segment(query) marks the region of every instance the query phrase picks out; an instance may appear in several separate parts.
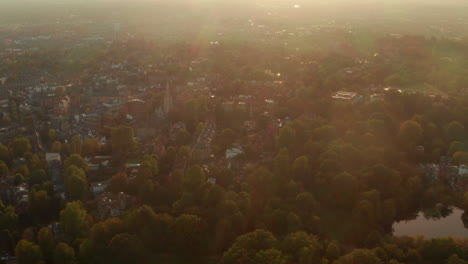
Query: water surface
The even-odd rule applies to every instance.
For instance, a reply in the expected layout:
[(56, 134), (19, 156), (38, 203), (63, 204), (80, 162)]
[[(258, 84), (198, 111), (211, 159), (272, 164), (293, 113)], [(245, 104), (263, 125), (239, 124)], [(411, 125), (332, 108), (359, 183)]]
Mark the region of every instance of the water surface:
[(468, 229), (464, 225), (462, 219), (463, 211), (457, 208), (453, 208), (451, 214), (445, 217), (437, 219), (433, 218), (426, 219), (423, 212), (419, 213), (416, 219), (408, 221), (403, 221), (393, 224), (394, 232), (394, 236), (410, 236), (423, 235), (427, 238), (444, 237), (450, 236), (455, 237), (468, 238)]

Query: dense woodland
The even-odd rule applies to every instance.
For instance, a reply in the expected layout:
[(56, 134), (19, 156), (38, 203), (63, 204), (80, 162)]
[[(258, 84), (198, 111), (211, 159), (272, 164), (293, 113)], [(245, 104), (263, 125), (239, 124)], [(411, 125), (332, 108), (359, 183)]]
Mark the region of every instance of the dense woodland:
[[(142, 145), (134, 141), (134, 130), (125, 126), (117, 126), (107, 131), (111, 139), (103, 145), (96, 138), (73, 136), (68, 143), (58, 140), (53, 127), (38, 132), (48, 151), (62, 154), (66, 200), (61, 199), (54, 191), (44, 153), (37, 152), (28, 131), (32, 130), (32, 117), (19, 115), (15, 95), (10, 98), (10, 117), (1, 119), (2, 125), (17, 124), (21, 127), (17, 138), (0, 145), (0, 175), (14, 175), (14, 185), (25, 183), (30, 187), (28, 208), (20, 215), (7, 201), (0, 203), (0, 248), (3, 252), (16, 255), (19, 264), (40, 263), (68, 264), (73, 263), (124, 263), (325, 264), (395, 264), (399, 263), (466, 264), (468, 259), (468, 240), (455, 238), (394, 237), (392, 225), (398, 221), (414, 218), (419, 211), (441, 205), (445, 208), (455, 206), (464, 210), (463, 221), (468, 228), (468, 194), (454, 188), (448, 180), (430, 180), (419, 164), (438, 163), (442, 156), (452, 158), (454, 166), (468, 163), (468, 43), (416, 36), (390, 37), (374, 36), (370, 44), (343, 32), (334, 32), (332, 38), (340, 40), (336, 50), (326, 51), (307, 50), (295, 53), (279, 45), (259, 46), (234, 43), (210, 47), (193, 45), (189, 42), (158, 46), (152, 41), (142, 39), (78, 49), (32, 52), (20, 58), (2, 63), (0, 70), (18, 78), (25, 69), (47, 71), (67, 80), (83, 70), (97, 71), (102, 61), (131, 57), (128, 63), (135, 68), (154, 62), (171, 62), (160, 68), (177, 83), (184, 83), (200, 74), (213, 75), (221, 88), (215, 94), (221, 99), (242, 94), (268, 95), (278, 103), (270, 113), (255, 111), (249, 115), (239, 112), (226, 112), (215, 102), (203, 96), (190, 98), (187, 104), (177, 106), (168, 121), (187, 123), (187, 131), (173, 142), (167, 143), (165, 152), (158, 156), (144, 153)], [(114, 170), (108, 190), (116, 194), (123, 192), (136, 197), (138, 205), (120, 217), (99, 221), (96, 205), (89, 191), (88, 165), (84, 157), (110, 154)], [(214, 118), (218, 131), (214, 143), (214, 155), (220, 158), (233, 143), (239, 143), (246, 151), (241, 158), (242, 168), (228, 169), (224, 163), (205, 166), (191, 156), (187, 146), (191, 138), (199, 133), (208, 118)], [(353, 103), (333, 101), (330, 93), (339, 90), (356, 91), (368, 98), (373, 87), (395, 87), (385, 93), (382, 101)], [(263, 73), (266, 68), (281, 73), (283, 83), (272, 90), (254, 88), (250, 81), (272, 81), (276, 79)], [(135, 180), (130, 181), (123, 168), (128, 160), (138, 160), (142, 165)], [(136, 75), (126, 80), (133, 85), (145, 84), (148, 80)], [(185, 64), (195, 59), (201, 60), (200, 67), (189, 71)], [(257, 125), (254, 131), (247, 131), (242, 124), (251, 118)], [(282, 128), (271, 130), (277, 118), (290, 120)], [(255, 148), (251, 138), (262, 138), (264, 148)], [(176, 167), (176, 158), (186, 161), (184, 168)], [(59, 230), (55, 233), (51, 223), (59, 223)], [(207, 183), (207, 178), (217, 178), (216, 184)], [(348, 68), (354, 73), (350, 76), (342, 72)]]

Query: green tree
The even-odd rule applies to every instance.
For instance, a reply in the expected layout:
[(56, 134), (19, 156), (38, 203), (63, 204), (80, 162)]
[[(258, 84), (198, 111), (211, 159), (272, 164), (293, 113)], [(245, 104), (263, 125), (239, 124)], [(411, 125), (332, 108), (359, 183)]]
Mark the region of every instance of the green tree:
[(296, 131), (295, 129), (290, 126), (286, 126), (280, 130), (279, 135), (277, 139), (277, 148), (280, 149), (285, 148), (292, 149), (295, 145), (297, 140)]
[(300, 263), (303, 258), (305, 257), (304, 253), (304, 249), (307, 249), (307, 259), (313, 263), (318, 262), (320, 259), (321, 246), (316, 236), (310, 235), (302, 231), (298, 232), (290, 233), (284, 238), (281, 244), (281, 248), (286, 255), (290, 256), (294, 263)]
[(17, 258), (17, 262), (20, 264), (36, 264), (43, 259), (40, 248), (35, 244), (34, 243), (27, 240), (20, 240), (17, 245), (15, 250), (15, 254)]
[(131, 152), (135, 145), (134, 138), (134, 133), (133, 128), (125, 126), (121, 126), (119, 127), (113, 128), (111, 132), (112, 146), (112, 152), (116, 152), (126, 153)]
[(51, 230), (47, 227), (44, 227), (39, 230), (37, 238), (39, 246), (46, 262), (52, 262), (55, 248), (55, 241), (54, 236)]
[(9, 173), (9, 169), (6, 163), (2, 160), (0, 160), (0, 175), (4, 176), (5, 175)]
[(97, 138), (89, 138), (89, 137), (85, 139), (83, 146), (83, 156), (87, 157), (91, 157), (95, 155), (99, 150), (99, 142)]
[(143, 161), (141, 164), (142, 167), (150, 170), (151, 174), (152, 177), (156, 176), (159, 172), (158, 162), (157, 158), (153, 155), (146, 155), (143, 157)]
[(87, 193), (87, 183), (86, 178), (78, 174), (71, 174), (73, 175), (67, 177), (65, 181), (65, 193), (66, 193), (69, 200), (83, 200)]
[(405, 121), (400, 125), (399, 136), (404, 142), (409, 143), (415, 144), (421, 141), (423, 133), (423, 132), (422, 128), (420, 124), (416, 122), (411, 120), (406, 120), (408, 121)]
[(314, 138), (321, 141), (325, 141), (327, 142), (332, 140), (336, 138), (337, 136), (337, 132), (335, 127), (330, 125), (326, 125), (319, 127), (314, 130), (313, 133)]
[(341, 257), (335, 262), (333, 263), (340, 264), (383, 264), (382, 260), (377, 257), (373, 252), (373, 251), (366, 249), (356, 249), (352, 251), (352, 252)]
[(78, 154), (72, 154), (71, 156), (66, 159), (64, 163), (66, 169), (72, 165), (73, 165), (81, 169), (85, 172), (89, 171), (88, 170), (88, 164), (86, 160), (82, 158), (82, 156)]
[(65, 243), (61, 242), (59, 243), (58, 243), (55, 249), (54, 256), (54, 264), (72, 264), (76, 263), (75, 252), (75, 250), (71, 247)]
[(5, 230), (14, 231), (17, 229), (18, 223), (18, 217), (16, 213), (15, 208), (12, 206), (5, 206), (1, 200), (0, 201), (0, 230)]
[(22, 174), (18, 173), (16, 175), (15, 173), (14, 183), (16, 186), (24, 182), (24, 178)]
[(50, 179), (45, 171), (46, 170), (40, 169), (36, 169), (31, 173), (30, 180), (30, 184), (41, 184), (46, 181)]
[(252, 190), (256, 190), (251, 194), (253, 195), (252, 200), (254, 202), (253, 206), (259, 210), (264, 207), (264, 205), (267, 201), (272, 193), (272, 189), (273, 175), (267, 168), (263, 167), (259, 167), (249, 174), (247, 178), (247, 182)]
[(157, 252), (167, 252), (167, 250), (173, 246), (170, 239), (173, 239), (173, 234), (172, 227), (174, 223), (174, 220), (172, 216), (165, 214), (160, 214), (156, 215), (151, 207), (144, 205), (128, 214), (124, 219), (125, 224), (129, 230), (136, 233), (147, 247)]
[(325, 252), (326, 257), (330, 260), (334, 260), (338, 259), (341, 255), (341, 252), (339, 244), (337, 241), (333, 241), (328, 244), (328, 245)]
[(159, 164), (160, 164), (159, 168), (162, 174), (163, 173), (168, 173), (171, 171), (177, 154), (175, 148), (172, 146), (168, 147), (165, 152), (160, 158), (160, 160)]
[(18, 173), (24, 176), (25, 177), (29, 177), (30, 175), (30, 171), (28, 167), (24, 164), (20, 165), (14, 169), (14, 173)]
[(84, 199), (87, 193), (88, 187), (87, 179), (84, 170), (74, 165), (69, 165), (65, 172), (65, 192), (69, 200), (79, 200)]
[(467, 264), (468, 262), (460, 258), (458, 255), (455, 254), (453, 255), (447, 259), (447, 264)]
[(182, 158), (182, 159), (186, 161), (190, 159), (191, 157), (191, 149), (187, 146), (181, 146), (179, 149), (178, 153), (177, 155)]
[(144, 258), (146, 254), (144, 251), (144, 248), (141, 242), (137, 236), (126, 233), (122, 233), (117, 235), (113, 237), (109, 244), (110, 252), (112, 257), (113, 263), (120, 263), (124, 264), (129, 263), (144, 263)]
[(202, 131), (204, 128), (205, 124), (203, 122), (199, 122), (196, 127), (195, 131), (196, 135), (199, 135)]
[(29, 197), (29, 212), (30, 210), (32, 216), (40, 223), (47, 223), (50, 218), (50, 214), (52, 209), (52, 199), (48, 194), (46, 191), (42, 190), (40, 191), (34, 191), (30, 192)]
[(67, 203), (65, 208), (60, 212), (60, 225), (63, 233), (68, 241), (73, 241), (77, 238), (81, 238), (85, 236), (88, 228), (87, 218), (87, 214), (85, 209), (83, 209), (81, 202), (76, 201)]
[(339, 207), (345, 209), (350, 209), (354, 205), (358, 191), (358, 181), (350, 173), (344, 172), (333, 177), (331, 184), (331, 192), (334, 198), (334, 203)]
[(257, 253), (254, 258), (254, 263), (263, 264), (284, 264), (288, 263), (287, 258), (282, 252), (276, 249), (268, 249), (266, 250), (262, 250)]
[(61, 153), (62, 147), (62, 143), (58, 141), (54, 141), (51, 147), (51, 152), (56, 153)]
[(446, 128), (447, 138), (450, 141), (461, 141), (465, 139), (465, 134), (464, 127), (460, 122), (456, 121), (453, 121), (449, 123)]
[(183, 254), (191, 255), (196, 254), (200, 254), (204, 247), (206, 236), (206, 224), (200, 217), (193, 215), (181, 215), (175, 219), (173, 226), (173, 239), (174, 239), (177, 251)]
[(303, 192), (296, 195), (295, 202), (297, 208), (299, 212), (307, 212), (314, 211), (318, 208), (318, 203), (315, 198), (311, 193), (307, 192)]
[(302, 225), (301, 219), (294, 213), (279, 209), (276, 209), (266, 214), (265, 222), (269, 230), (270, 230), (275, 234), (279, 236), (283, 236), (287, 234), (301, 229)]
[(452, 238), (434, 238), (429, 240), (424, 241), (420, 251), (422, 256), (424, 260), (430, 260), (434, 263), (441, 263), (446, 260), (451, 256), (455, 254), (459, 253), (459, 249), (455, 242)]
[(74, 135), (71, 139), (70, 148), (72, 154), (76, 154), (80, 155), (82, 152), (83, 142), (80, 136), (78, 135)]
[(307, 181), (307, 177), (311, 177), (311, 168), (309, 160), (307, 156), (300, 156), (294, 160), (292, 167), (293, 174), (295, 178), (300, 180), (304, 182), (305, 181)]
[(48, 138), (49, 142), (53, 142), (56, 138), (56, 133), (55, 129), (49, 129), (48, 134)]
[(26, 152), (30, 152), (32, 148), (32, 147), (28, 138), (24, 137), (17, 137), (19, 138), (15, 138), (10, 144), (10, 149), (14, 158), (17, 158), (23, 156)]
[(3, 251), (9, 252), (14, 249), (14, 243), (16, 243), (15, 239), (15, 235), (18, 225), (18, 217), (16, 214), (15, 208), (12, 206), (7, 206), (6, 208), (0, 199), (0, 250)]
[(291, 170), (291, 164), (290, 155), (288, 149), (284, 148), (282, 148), (278, 153), (275, 158), (275, 172), (279, 178), (284, 179), (285, 179), (289, 178)]
[(222, 259), (222, 264), (235, 264), (239, 263), (248, 264), (254, 264), (257, 253), (263, 250), (273, 249), (278, 243), (277, 239), (269, 232), (264, 230), (258, 229), (253, 232), (243, 235), (237, 238), (233, 245), (223, 254)]
[(10, 160), (10, 156), (8, 147), (7, 147), (1, 143), (0, 144), (0, 160), (5, 161), (3, 162), (8, 162)]
[[(37, 169), (41, 169), (46, 170), (47, 168), (47, 162), (44, 156), (36, 154), (32, 154), (29, 158), (28, 156), (27, 159), (29, 163), (32, 170)], [(27, 156), (26, 154), (25, 157)]]
[(363, 226), (373, 226), (376, 222), (376, 211), (374, 206), (370, 201), (366, 200), (362, 200), (358, 202), (356, 206), (353, 210), (353, 215), (356, 221), (356, 223), (360, 223)]
[(196, 166), (193, 166), (188, 169), (183, 181), (183, 185), (186, 192), (195, 193), (199, 193), (206, 184), (207, 178), (203, 170), (200, 166), (194, 165)]

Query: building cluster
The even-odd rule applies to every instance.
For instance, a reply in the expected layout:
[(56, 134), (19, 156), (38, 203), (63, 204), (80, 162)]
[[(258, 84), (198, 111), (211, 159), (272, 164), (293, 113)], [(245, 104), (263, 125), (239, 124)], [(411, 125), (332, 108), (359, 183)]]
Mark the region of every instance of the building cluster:
[(432, 163), (421, 165), (424, 170), (426, 179), (430, 181), (439, 180), (447, 182), (454, 190), (459, 191), (464, 193), (468, 191), (468, 165), (461, 164), (457, 166), (453, 164), (451, 158), (443, 156), (440, 159), (439, 163)]

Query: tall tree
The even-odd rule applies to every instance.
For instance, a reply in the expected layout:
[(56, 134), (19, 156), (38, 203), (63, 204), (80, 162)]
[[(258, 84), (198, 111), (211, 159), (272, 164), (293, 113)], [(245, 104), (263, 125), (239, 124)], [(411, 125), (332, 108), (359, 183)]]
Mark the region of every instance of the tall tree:
[(37, 237), (38, 243), (45, 261), (48, 262), (52, 262), (55, 248), (55, 241), (54, 236), (50, 228), (46, 227), (44, 227), (39, 230)]
[(185, 177), (183, 182), (184, 188), (186, 192), (195, 193), (200, 193), (200, 192), (205, 185), (207, 180), (206, 176), (203, 170), (200, 166), (195, 165), (188, 169)]
[(276, 238), (270, 232), (263, 230), (255, 230), (254, 232), (248, 233), (237, 238), (233, 245), (223, 254), (221, 262), (224, 264), (238, 264), (236, 263), (252, 264), (256, 263), (255, 261), (255, 257), (259, 251), (264, 250), (272, 249), (276, 246), (278, 242)]
[(277, 139), (277, 147), (278, 149), (285, 148), (291, 149), (295, 146), (297, 138), (296, 137), (296, 133), (295, 129), (290, 126), (285, 126), (287, 127), (282, 128)]
[(407, 120), (400, 125), (399, 136), (403, 141), (404, 142), (411, 145), (416, 144), (420, 142), (422, 138), (423, 132), (422, 128), (420, 124), (416, 122), (411, 120)]
[(36, 264), (43, 259), (40, 248), (35, 244), (32, 242), (25, 240), (20, 240), (17, 245), (15, 250), (15, 254), (17, 258), (17, 262), (20, 264)]
[(276, 249), (268, 249), (266, 250), (261, 250), (255, 255), (254, 259), (255, 263), (262, 264), (284, 264), (288, 263), (288, 258), (280, 251)]
[(327, 258), (332, 261), (337, 259), (340, 257), (341, 253), (340, 247), (338, 242), (336, 241), (331, 241), (327, 246), (326, 251), (325, 253)]
[(77, 201), (67, 203), (65, 208), (60, 212), (60, 225), (63, 233), (68, 241), (73, 241), (77, 238), (82, 238), (86, 234), (88, 227), (86, 210), (83, 208), (81, 203)]
[(82, 158), (82, 156), (78, 154), (72, 154), (71, 156), (66, 159), (64, 163), (66, 169), (72, 165), (73, 165), (81, 169), (86, 172), (87, 172), (88, 168), (88, 164), (86, 160)]
[(79, 156), (82, 152), (83, 142), (80, 136), (78, 135), (74, 135), (71, 139), (70, 148), (71, 148), (70, 150), (72, 154), (79, 154)]
[(58, 243), (55, 249), (54, 256), (54, 264), (74, 264), (76, 263), (75, 250), (71, 247), (65, 243), (61, 242), (59, 243)]
[(62, 149), (62, 143), (59, 141), (54, 141), (52, 144), (51, 148), (51, 152), (56, 153), (61, 153)]
[(459, 122), (457, 121), (453, 121), (449, 123), (446, 128), (446, 132), (448, 141), (461, 141), (465, 139), (466, 138), (464, 126)]
[(31, 191), (29, 196), (29, 210), (38, 223), (42, 223), (44, 224), (48, 222), (50, 220), (52, 208), (52, 199), (48, 194), (46, 191), (42, 190), (40, 191)]
[(453, 255), (447, 259), (447, 264), (467, 264), (468, 262), (460, 258), (458, 255), (455, 254)]
[(182, 215), (175, 219), (173, 227), (174, 236), (173, 238), (175, 242), (177, 252), (185, 255), (186, 254), (189, 256), (195, 254), (200, 254), (204, 247), (204, 243), (206, 243), (206, 224), (200, 217), (193, 215)]
[(6, 163), (2, 160), (0, 160), (0, 175), (4, 176), (5, 175), (9, 173), (9, 169)]
[(296, 158), (293, 163), (292, 168), (294, 178), (295, 178), (303, 182), (307, 182), (307, 178), (312, 176), (311, 175), (311, 169), (309, 161), (309, 158), (306, 156), (301, 156), (297, 158)]
[(320, 252), (322, 251), (322, 247), (318, 241), (317, 237), (310, 235), (302, 231), (291, 233), (286, 236), (281, 243), (281, 249), (290, 257), (293, 262), (297, 263), (301, 263), (300, 261), (304, 256), (304, 249), (307, 249), (307, 258), (311, 263), (315, 263), (320, 261)]
[(10, 156), (9, 152), (8, 147), (7, 147), (1, 143), (0, 144), (0, 160), (5, 161), (3, 162), (8, 162), (10, 160)]
[(275, 158), (275, 172), (277, 176), (281, 179), (288, 179), (290, 175), (291, 169), (291, 165), (290, 154), (287, 148), (282, 148), (278, 153)]
[(90, 157), (96, 155), (99, 150), (99, 142), (97, 138), (89, 138), (89, 137), (85, 139), (83, 146), (83, 156), (88, 157)]
[(113, 262), (114, 263), (120, 263), (124, 264), (129, 263), (144, 263), (144, 261), (146, 254), (144, 251), (144, 248), (141, 242), (137, 236), (126, 233), (122, 233), (117, 235), (113, 237), (109, 244), (109, 246)]
[(46, 181), (50, 179), (45, 170), (41, 169), (35, 169), (31, 174), (30, 179), (30, 183), (33, 184), (41, 184)]
[(48, 134), (48, 138), (49, 142), (53, 142), (56, 138), (56, 133), (55, 129), (49, 129)]
[(69, 200), (80, 200), (84, 198), (87, 193), (88, 185), (86, 175), (84, 171), (80, 168), (74, 165), (69, 165), (65, 172), (65, 192)]
[(127, 153), (131, 151), (133, 149), (135, 145), (134, 138), (134, 133), (133, 128), (125, 126), (121, 126), (119, 127), (113, 128), (111, 132), (112, 148), (113, 152)]
[(12, 156), (15, 158), (21, 157), (24, 154), (31, 151), (32, 147), (28, 138), (24, 137), (17, 137), (19, 138), (15, 138), (10, 144), (10, 147), (9, 147), (12, 153)]

